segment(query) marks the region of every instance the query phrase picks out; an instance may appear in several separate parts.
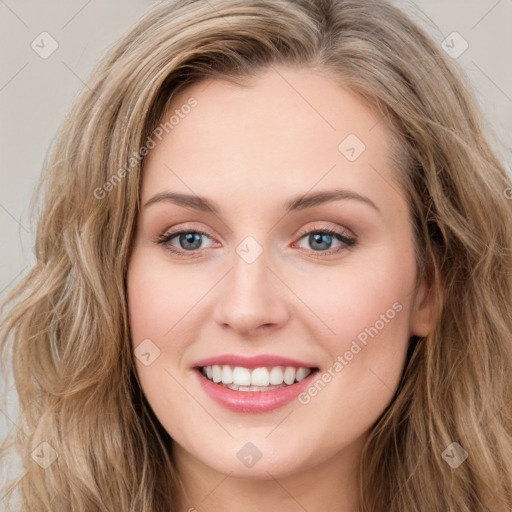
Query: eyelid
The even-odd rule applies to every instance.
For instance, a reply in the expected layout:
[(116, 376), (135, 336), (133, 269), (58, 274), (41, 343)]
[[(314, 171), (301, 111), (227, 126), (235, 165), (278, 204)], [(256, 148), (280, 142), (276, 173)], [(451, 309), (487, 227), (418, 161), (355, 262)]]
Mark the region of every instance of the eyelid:
[(205, 229), (199, 229), (189, 223), (185, 223), (183, 224), (179, 224), (179, 228), (178, 228), (173, 231), (173, 228), (169, 228), (163, 231), (159, 236), (159, 238), (166, 237), (170, 235), (174, 236), (183, 232), (192, 232), (202, 234), (207, 236), (210, 238), (215, 239), (215, 237)]
[(296, 236), (301, 237), (312, 232), (319, 232), (326, 231), (335, 232), (340, 234), (347, 238), (352, 238), (356, 239), (356, 236), (351, 233), (347, 228), (336, 226), (338, 227), (333, 227), (333, 226), (320, 223), (315, 223), (317, 224), (309, 225), (299, 230)]

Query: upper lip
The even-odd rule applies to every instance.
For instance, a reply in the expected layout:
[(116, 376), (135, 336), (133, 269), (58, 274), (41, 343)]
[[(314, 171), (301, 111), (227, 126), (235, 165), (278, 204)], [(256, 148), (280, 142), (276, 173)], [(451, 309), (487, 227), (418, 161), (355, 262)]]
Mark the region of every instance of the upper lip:
[(248, 368), (255, 368), (269, 366), (289, 366), (299, 368), (315, 368), (317, 367), (313, 364), (298, 360), (271, 354), (265, 354), (249, 357), (232, 354), (226, 354), (213, 357), (202, 359), (194, 364), (195, 367), (201, 367), (217, 365), (225, 365), (238, 366)]

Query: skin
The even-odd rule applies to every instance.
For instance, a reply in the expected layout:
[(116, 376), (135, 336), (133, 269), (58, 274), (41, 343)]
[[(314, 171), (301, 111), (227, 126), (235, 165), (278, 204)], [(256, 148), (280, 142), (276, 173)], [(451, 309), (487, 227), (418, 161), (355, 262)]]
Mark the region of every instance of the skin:
[[(391, 401), (403, 369), (410, 335), (426, 336), (432, 327), (432, 306), (426, 281), (415, 296), (416, 264), (413, 249), (413, 232), (406, 201), (396, 182), (389, 152), (392, 137), (384, 122), (356, 96), (322, 74), (310, 70), (279, 67), (261, 73), (244, 87), (218, 80), (195, 84), (174, 97), (171, 112), (194, 97), (199, 104), (149, 152), (142, 181), (142, 205), (128, 271), (129, 314), (134, 348), (148, 338), (161, 352), (148, 367), (135, 359), (143, 391), (156, 415), (173, 440), (174, 457), (185, 487), (179, 510), (219, 511), (303, 511), (353, 512), (358, 510), (358, 463), (371, 427)], [(304, 405), (295, 400), (280, 409), (260, 414), (234, 413), (215, 403), (202, 390), (192, 368), (199, 359), (229, 353), (244, 355), (273, 354), (309, 361), (324, 372), (349, 350), (357, 335), (378, 321), (397, 302), (403, 307), (354, 357), (310, 402)], [(344, 199), (286, 213), (282, 204), (294, 196), (342, 187), (372, 199), (379, 211), (356, 199)], [(149, 199), (165, 190), (209, 198), (221, 210), (217, 215), (162, 201), (143, 207)], [(168, 244), (187, 254), (179, 258), (156, 241), (159, 236), (181, 228), (208, 232), (193, 258), (186, 242), (176, 237)], [(329, 227), (358, 240), (350, 247), (333, 237), (318, 245), (299, 230), (315, 231)], [(350, 162), (337, 147), (350, 134), (355, 134), (367, 147), (356, 160)], [(235, 250), (248, 235), (261, 245), (262, 254), (250, 265)], [(249, 469), (237, 457), (237, 453), (249, 440), (261, 451), (262, 458)], [(322, 258), (318, 254), (340, 250)]]

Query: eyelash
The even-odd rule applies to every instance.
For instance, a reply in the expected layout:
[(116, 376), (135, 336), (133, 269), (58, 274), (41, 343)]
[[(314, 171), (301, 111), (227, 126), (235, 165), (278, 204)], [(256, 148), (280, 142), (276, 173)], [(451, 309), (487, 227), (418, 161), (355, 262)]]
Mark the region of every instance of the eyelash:
[[(325, 234), (335, 238), (339, 241), (346, 245), (341, 247), (325, 251), (318, 251), (310, 250), (315, 256), (320, 258), (330, 256), (336, 254), (345, 249), (351, 248), (357, 244), (357, 238), (348, 236), (343, 233), (331, 228), (315, 228), (299, 232), (299, 241), (307, 235), (314, 234)], [(192, 233), (202, 235), (212, 239), (212, 237), (201, 230), (191, 229), (183, 229), (175, 232), (161, 234), (155, 242), (163, 246), (166, 250), (180, 257), (187, 258), (199, 257), (201, 249), (197, 249), (189, 251), (179, 250), (169, 244), (171, 240), (179, 235)]]

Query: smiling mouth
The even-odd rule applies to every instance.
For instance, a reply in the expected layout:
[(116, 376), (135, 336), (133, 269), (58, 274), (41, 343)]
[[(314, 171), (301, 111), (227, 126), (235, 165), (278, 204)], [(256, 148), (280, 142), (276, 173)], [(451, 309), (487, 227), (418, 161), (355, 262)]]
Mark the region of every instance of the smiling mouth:
[(210, 366), (204, 366), (196, 368), (201, 374), (205, 378), (217, 385), (236, 391), (259, 392), (289, 387), (303, 380), (311, 374), (319, 370), (316, 367), (312, 368), (285, 366), (270, 366), (254, 368), (251, 369), (239, 366), (225, 365), (214, 365)]

